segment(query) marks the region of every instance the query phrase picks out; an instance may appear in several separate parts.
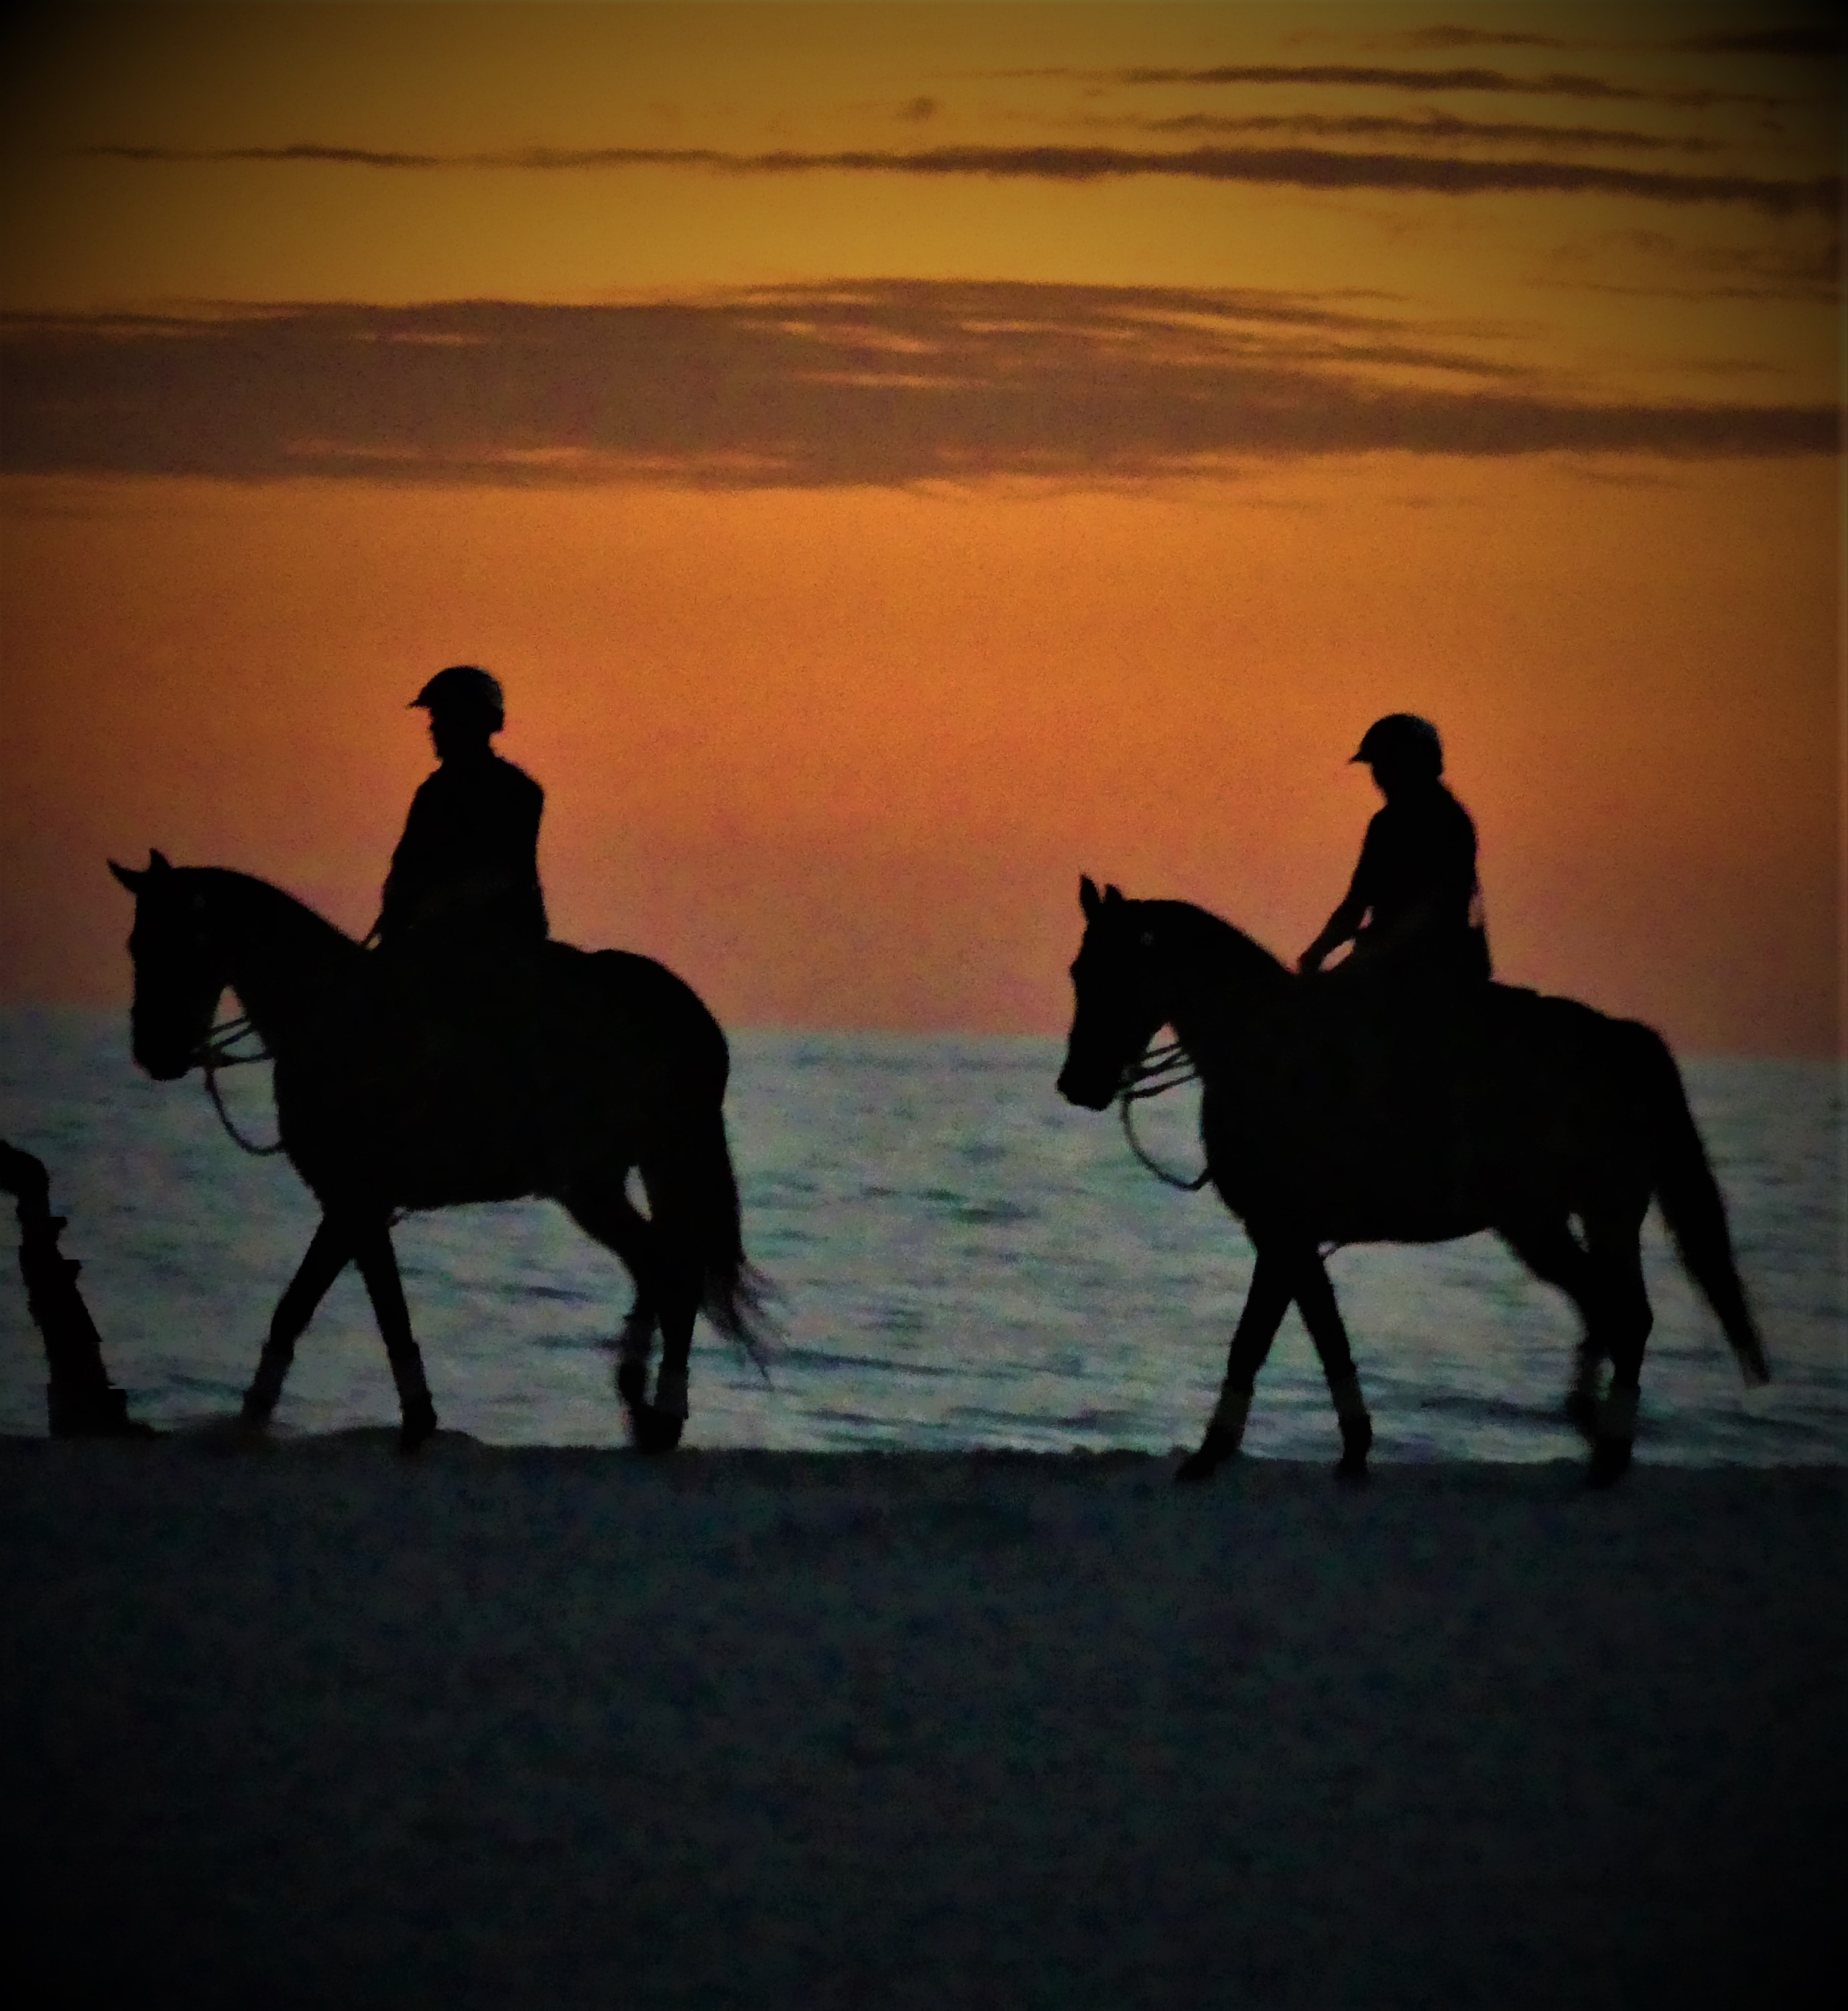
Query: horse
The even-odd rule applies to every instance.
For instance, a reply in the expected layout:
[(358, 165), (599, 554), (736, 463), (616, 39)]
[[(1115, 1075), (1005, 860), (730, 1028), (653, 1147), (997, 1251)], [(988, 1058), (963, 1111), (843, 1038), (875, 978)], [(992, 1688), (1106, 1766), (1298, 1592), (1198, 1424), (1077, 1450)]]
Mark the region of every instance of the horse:
[(1291, 1301), (1299, 1308), (1325, 1374), (1342, 1440), (1341, 1476), (1364, 1479), (1373, 1429), (1323, 1257), (1328, 1248), (1367, 1241), (1429, 1244), (1493, 1229), (1535, 1275), (1569, 1296), (1583, 1325), (1566, 1412), (1591, 1447), (1589, 1482), (1608, 1486), (1630, 1465), (1643, 1351), (1653, 1320), (1640, 1264), (1640, 1228), (1652, 1197), (1659, 1202), (1684, 1263), (1715, 1313), (1749, 1386), (1771, 1374), (1735, 1262), (1724, 1205), (1668, 1046), (1654, 1030), (1570, 1001), (1502, 985), (1398, 998), (1356, 977), (1298, 976), (1227, 921), (1183, 901), (1131, 900), (1084, 877), (1080, 888), (1085, 931), (1072, 971), (1076, 1008), (1058, 1089), (1070, 1102), (1100, 1112), (1167, 1064), (1145, 1055), (1164, 1026), (1202, 1084), (1201, 1135), (1211, 1183), (1249, 1234), (1256, 1260), (1219, 1397), (1200, 1444), (1178, 1467), (1177, 1480), (1203, 1481), (1240, 1449), (1259, 1372)]
[[(661, 1454), (678, 1445), (687, 1415), (688, 1354), (698, 1312), (759, 1360), (766, 1283), (746, 1259), (722, 1109), (730, 1060), (724, 1033), (691, 987), (653, 959), (548, 942), (518, 956), (422, 973), (361, 945), (293, 896), (257, 877), (219, 867), (176, 867), (155, 850), (146, 869), (109, 868), (135, 899), (131, 1048), (138, 1066), (162, 1082), (226, 1059), (214, 1016), (230, 989), (272, 1058), (279, 1145), (322, 1207), (322, 1219), (276, 1311), (240, 1414), (245, 1426), (260, 1431), (274, 1411), (301, 1333), (347, 1262), (358, 1266), (387, 1352), (401, 1409), (400, 1448), (412, 1452), (437, 1424), (398, 1273), (390, 1230), (399, 1212), (536, 1195), (558, 1201), (581, 1228), (623, 1260), (636, 1290), (618, 1347), (617, 1386), (636, 1448)], [(656, 1331), (662, 1349), (652, 1401), (646, 1385)], [(626, 1191), (632, 1169), (648, 1201), (644, 1215)]]

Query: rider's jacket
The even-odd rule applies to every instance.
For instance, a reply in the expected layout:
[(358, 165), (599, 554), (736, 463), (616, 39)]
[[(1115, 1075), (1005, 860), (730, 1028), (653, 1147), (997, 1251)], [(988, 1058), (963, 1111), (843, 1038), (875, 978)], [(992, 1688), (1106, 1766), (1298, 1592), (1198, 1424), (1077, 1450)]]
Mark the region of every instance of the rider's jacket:
[(1408, 920), (1412, 927), (1380, 958), (1395, 976), (1423, 975), (1486, 982), (1492, 972), (1476, 872), (1477, 838), (1469, 813), (1440, 780), (1401, 794), (1376, 813), (1369, 824), (1347, 900), (1369, 911), (1369, 923), (1356, 936), (1353, 961), (1358, 970), (1372, 963), (1371, 945)]
[(448, 758), (419, 786), (385, 883), (378, 933), (383, 948), (428, 949), (507, 947), (544, 940), (548, 926), (537, 870), (536, 845), (544, 798), (542, 788), (518, 767), (488, 750), (465, 759)]

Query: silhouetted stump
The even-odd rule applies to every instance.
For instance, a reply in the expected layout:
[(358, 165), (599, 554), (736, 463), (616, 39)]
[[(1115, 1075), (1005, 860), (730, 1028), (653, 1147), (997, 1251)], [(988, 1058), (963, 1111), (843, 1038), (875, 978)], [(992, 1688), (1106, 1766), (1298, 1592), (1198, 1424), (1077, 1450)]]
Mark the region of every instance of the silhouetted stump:
[(62, 1255), (58, 1242), (67, 1219), (49, 1212), (48, 1171), (37, 1159), (0, 1141), (0, 1190), (16, 1196), (21, 1231), (20, 1265), (27, 1290), (29, 1312), (41, 1333), (50, 1374), (47, 1390), (48, 1429), (52, 1437), (103, 1436), (152, 1437), (153, 1428), (128, 1417), (126, 1393), (111, 1384), (102, 1361), (100, 1337), (76, 1284), (81, 1264)]

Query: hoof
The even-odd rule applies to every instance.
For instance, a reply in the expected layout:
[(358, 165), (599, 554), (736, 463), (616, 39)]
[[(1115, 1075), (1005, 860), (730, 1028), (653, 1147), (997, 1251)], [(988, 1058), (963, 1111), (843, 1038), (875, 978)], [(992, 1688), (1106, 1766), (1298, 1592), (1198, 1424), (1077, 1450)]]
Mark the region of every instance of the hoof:
[(400, 1454), (413, 1454), (436, 1433), (438, 1423), (433, 1403), (426, 1397), (422, 1403), (407, 1407), (403, 1415), (398, 1444)]
[(272, 1406), (246, 1397), (235, 1421), (235, 1429), (240, 1434), (250, 1436), (260, 1436), (266, 1432), (272, 1414)]
[(114, 1386), (72, 1392), (55, 1383), (48, 1386), (48, 1426), (51, 1437), (108, 1437), (145, 1440), (158, 1436), (152, 1427), (128, 1417), (126, 1393)]
[(1568, 1392), (1562, 1407), (1565, 1416), (1590, 1445), (1597, 1443), (1597, 1398), (1595, 1390), (1577, 1386)]
[(1223, 1438), (1209, 1430), (1198, 1448), (1181, 1461), (1173, 1477), (1177, 1485), (1195, 1485), (1209, 1479), (1227, 1459), (1236, 1455), (1236, 1447), (1228, 1445)]
[(76, 1423), (65, 1422), (50, 1435), (60, 1437), (109, 1438), (141, 1441), (151, 1440), (160, 1436), (155, 1427), (141, 1421), (111, 1414)]
[(1595, 1442), (1587, 1475), (1587, 1485), (1595, 1488), (1609, 1487), (1621, 1479), (1631, 1464), (1632, 1440), (1600, 1436)]
[(1344, 1453), (1334, 1471), (1339, 1479), (1351, 1483), (1364, 1482), (1367, 1477), (1367, 1461), (1374, 1440), (1370, 1418), (1362, 1415), (1341, 1422)]
[(685, 1422), (682, 1418), (666, 1414), (651, 1405), (643, 1404), (631, 1407), (631, 1437), (636, 1450), (647, 1455), (658, 1455), (673, 1451), (679, 1444)]
[(198, 1441), (215, 1454), (228, 1457), (254, 1451), (270, 1443), (266, 1427), (269, 1414), (262, 1411), (253, 1414), (247, 1411), (219, 1415), (202, 1420), (198, 1429)]

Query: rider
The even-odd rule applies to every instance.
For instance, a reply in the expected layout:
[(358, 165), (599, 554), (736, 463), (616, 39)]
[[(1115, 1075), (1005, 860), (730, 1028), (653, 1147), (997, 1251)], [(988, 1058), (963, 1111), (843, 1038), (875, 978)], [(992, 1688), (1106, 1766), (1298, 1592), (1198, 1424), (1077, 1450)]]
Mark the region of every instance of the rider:
[(1386, 804), (1371, 820), (1349, 891), (1298, 963), (1300, 973), (1315, 973), (1333, 949), (1351, 940), (1354, 949), (1337, 970), (1344, 976), (1436, 980), (1451, 984), (1487, 983), (1492, 973), (1476, 873), (1477, 835), (1469, 815), (1441, 780), (1444, 752), (1436, 727), (1413, 714), (1393, 714), (1376, 721), (1367, 731), (1352, 760), (1368, 763)]
[(498, 680), (477, 666), (454, 664), (431, 678), (410, 704), (426, 710), (439, 767), (418, 788), (392, 862), (374, 934), (389, 956), (410, 950), (422, 962), (460, 950), (483, 963), (494, 953), (536, 945), (547, 939), (547, 924), (536, 858), (544, 798), (540, 785), (491, 748), (491, 738), (504, 727), (504, 698)]

